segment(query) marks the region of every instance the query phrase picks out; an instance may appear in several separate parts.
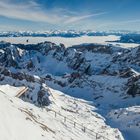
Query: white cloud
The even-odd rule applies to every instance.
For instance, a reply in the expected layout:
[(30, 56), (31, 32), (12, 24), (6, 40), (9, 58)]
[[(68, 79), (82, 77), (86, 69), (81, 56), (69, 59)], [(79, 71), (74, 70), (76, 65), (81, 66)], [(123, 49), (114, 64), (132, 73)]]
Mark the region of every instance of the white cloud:
[(18, 4), (14, 4), (2, 1), (0, 1), (0, 15), (3, 16), (10, 18), (25, 20), (40, 22), (43, 22), (54, 23), (58, 22), (62, 19), (56, 15), (51, 15), (50, 13), (46, 13), (42, 11), (40, 5), (39, 5), (36, 3), (32, 1), (31, 1), (27, 4), (28, 3), (24, 4), (26, 3)]
[(37, 22), (44, 22), (54, 24), (68, 24), (77, 22), (85, 19), (90, 18), (94, 16), (98, 16), (106, 13), (101, 13), (85, 15), (80, 15), (80, 16), (74, 12), (68, 11), (65, 10), (67, 9), (60, 9), (55, 8), (51, 10), (47, 10), (47, 8), (44, 12), (42, 9), (42, 6), (35, 2), (36, 1), (30, 0), (27, 2), (29, 3), (12, 3), (11, 0), (1, 0), (0, 3), (0, 16), (2, 16), (15, 19), (26, 20)]
[(76, 22), (87, 19), (93, 17), (101, 15), (106, 14), (106, 12), (102, 12), (102, 13), (91, 14), (82, 16), (76, 16), (72, 17), (65, 22), (66, 24), (70, 24), (71, 23)]

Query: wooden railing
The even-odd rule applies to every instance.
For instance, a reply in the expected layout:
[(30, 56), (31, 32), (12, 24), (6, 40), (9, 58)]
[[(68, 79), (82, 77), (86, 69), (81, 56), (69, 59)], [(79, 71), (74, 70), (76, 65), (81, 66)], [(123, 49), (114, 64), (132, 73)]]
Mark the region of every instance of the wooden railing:
[(21, 89), (15, 97), (19, 97), (18, 98), (25, 93), (28, 89), (27, 87), (23, 87), (25, 88)]
[[(109, 139), (101, 134), (90, 129), (85, 126), (84, 125), (77, 122), (63, 115), (59, 112), (57, 112), (54, 110), (46, 108), (47, 111), (50, 111), (54, 113), (54, 117), (57, 118), (58, 116), (62, 117), (62, 121), (65, 123), (69, 123), (75, 128), (79, 129), (85, 133), (86, 133), (93, 137), (97, 140), (111, 140), (113, 139)], [(119, 140), (119, 136), (118, 139)]]

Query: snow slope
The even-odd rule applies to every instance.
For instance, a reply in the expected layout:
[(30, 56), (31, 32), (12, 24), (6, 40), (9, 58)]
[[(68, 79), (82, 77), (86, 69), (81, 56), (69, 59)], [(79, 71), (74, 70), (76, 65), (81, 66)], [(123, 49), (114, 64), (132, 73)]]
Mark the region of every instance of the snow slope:
[(0, 85), (0, 91), (2, 92), (6, 92), (7, 95), (12, 96), (16, 96), (20, 90), (21, 90), (25, 87), (17, 87), (11, 86), (8, 84), (4, 85)]
[(111, 123), (113, 123), (114, 128), (115, 127), (118, 127), (124, 132), (125, 136), (128, 140), (130, 140), (134, 139), (135, 136), (135, 139), (139, 139), (140, 127), (140, 116), (139, 118), (140, 112), (140, 106), (133, 106), (131, 107), (125, 108), (121, 108), (116, 110), (112, 110), (108, 115), (108, 117)]
[[(83, 139), (88, 140), (92, 140), (96, 139), (94, 135), (93, 136), (91, 135), (87, 132), (83, 132), (82, 127), (81, 128), (76, 124), (75, 129), (72, 123), (67, 120), (64, 123), (64, 118), (60, 116), (55, 117), (55, 114), (47, 108), (39, 108), (35, 106), (34, 105), (17, 98), (8, 94), (5, 94), (1, 92), (0, 95), (0, 124), (1, 122), (0, 129), (0, 139), (9, 140), (26, 140), (24, 139), (31, 140), (31, 139), (38, 140), (43, 140), (47, 139), (54, 140), (73, 140), (71, 139), (78, 140)], [(104, 118), (99, 115), (92, 110), (96, 110), (96, 108), (92, 107), (82, 100), (75, 99), (65, 95), (62, 93), (58, 91), (50, 89), (53, 94), (51, 98), (51, 100), (55, 103), (52, 103), (49, 107), (49, 109), (52, 109), (75, 121), (75, 122), (82, 123), (84, 127), (85, 126), (89, 128), (110, 139), (117, 140), (123, 140), (123, 139), (120, 133), (117, 129), (113, 129), (108, 126), (104, 123)], [(5, 93), (9, 92), (10, 88), (12, 89), (15, 88), (7, 85), (6, 84), (5, 89), (3, 85), (3, 90)], [(12, 90), (11, 90), (11, 92), (16, 92)]]

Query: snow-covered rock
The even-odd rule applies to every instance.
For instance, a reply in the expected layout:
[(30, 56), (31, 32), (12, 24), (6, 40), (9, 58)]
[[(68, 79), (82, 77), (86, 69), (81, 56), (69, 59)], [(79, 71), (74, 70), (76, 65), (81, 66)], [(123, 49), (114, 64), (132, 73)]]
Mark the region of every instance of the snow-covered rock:
[[(119, 113), (113, 113), (114, 109), (119, 112), (123, 107), (125, 111), (128, 110), (135, 105), (140, 105), (140, 81), (139, 47), (133, 48), (123, 48), (111, 45), (92, 44), (84, 44), (73, 46), (69, 48), (65, 48), (64, 44), (57, 45), (53, 43), (49, 42), (34, 44), (30, 44), (26, 45), (22, 44), (13, 44), (2, 42), (0, 44), (0, 83), (2, 86), (9, 85), (9, 89), (15, 89), (11, 87), (28, 87), (28, 91), (21, 98), (22, 100), (9, 97), (9, 94), (6, 94), (6, 98), (1, 95), (2, 101), (11, 98), (13, 103), (16, 108), (10, 107), (11, 103), (7, 102), (9, 110), (13, 110), (22, 117), (22, 121), (28, 124), (26, 121), (31, 120), (35, 123), (38, 123), (38, 119), (40, 119), (41, 123), (45, 122), (52, 132), (56, 131), (56, 135), (45, 132), (39, 127), (30, 122), (33, 128), (33, 132), (38, 131), (36, 138), (43, 139), (47, 138), (47, 135), (49, 134), (50, 139), (74, 139), (76, 140), (84, 138), (86, 140), (94, 138), (87, 134), (86, 134), (67, 125), (59, 118), (52, 118), (52, 112), (41, 111), (40, 106), (48, 109), (52, 109), (63, 114), (67, 117), (78, 122), (100, 134), (106, 135), (109, 139), (116, 140), (123, 140), (120, 130), (112, 128), (117, 120), (112, 118)], [(121, 118), (115, 126), (121, 130), (125, 138), (129, 135), (130, 131), (128, 131), (126, 126), (122, 131)], [(24, 116), (31, 114), (37, 119), (37, 121), (30, 117), (26, 120)], [(19, 138), (24, 134), (19, 133), (18, 137), (12, 137), (13, 140)], [(111, 126), (106, 125), (106, 120), (101, 116), (102, 114), (106, 118), (110, 125)], [(15, 132), (9, 128), (10, 136)], [(21, 110), (21, 106), (25, 106), (26, 110)], [(16, 125), (13, 129), (17, 130)], [(50, 123), (51, 118), (53, 124)], [(69, 97), (65, 94), (71, 95)], [(137, 140), (139, 138), (133, 137)], [(89, 101), (91, 102), (86, 102), (85, 100)], [(47, 112), (49, 116), (46, 116)], [(20, 127), (22, 129), (22, 123)], [(132, 136), (134, 136), (134, 130)], [(7, 93), (6, 89), (4, 92)], [(131, 113), (129, 119), (131, 118)], [(3, 128), (4, 132), (5, 128)]]

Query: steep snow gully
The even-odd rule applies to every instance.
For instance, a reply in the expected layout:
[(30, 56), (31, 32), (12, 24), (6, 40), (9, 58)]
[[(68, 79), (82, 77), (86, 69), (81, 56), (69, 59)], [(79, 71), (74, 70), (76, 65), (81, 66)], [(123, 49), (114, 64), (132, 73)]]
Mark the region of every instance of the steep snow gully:
[[(58, 45), (48, 42), (24, 45), (25, 44), (14, 44), (2, 42), (0, 44), (0, 95), (1, 103), (0, 108), (1, 112), (0, 117), (1, 126), (0, 139), (9, 139), (14, 140), (25, 139), (43, 140), (47, 138), (51, 140), (78, 140), (82, 139), (87, 140), (93, 139), (106, 140), (139, 140), (140, 134), (140, 121), (139, 117), (140, 111), (140, 73), (140, 59), (139, 55), (140, 51), (140, 47), (130, 48), (123, 48), (111, 45), (91, 44), (83, 44), (74, 46), (67, 48), (62, 44)], [(20, 92), (25, 90), (24, 86), (29, 89), (24, 92)], [(15, 97), (17, 94), (20, 99)], [(21, 131), (19, 130), (25, 130), (25, 132)]]

